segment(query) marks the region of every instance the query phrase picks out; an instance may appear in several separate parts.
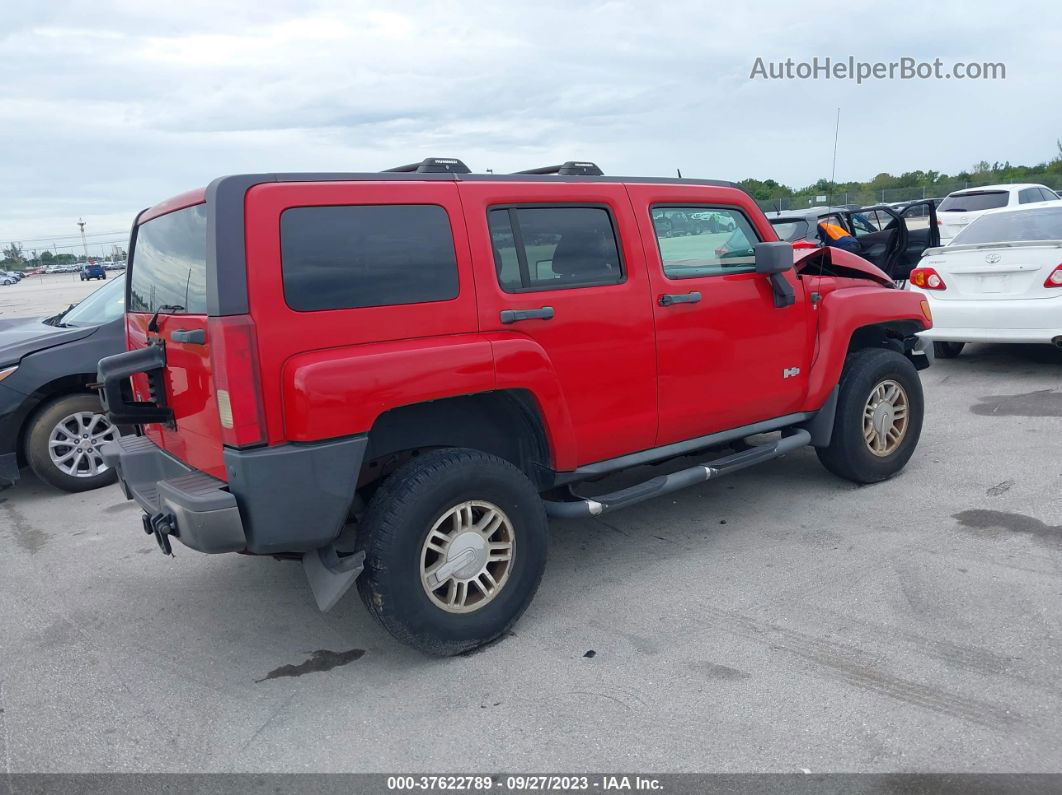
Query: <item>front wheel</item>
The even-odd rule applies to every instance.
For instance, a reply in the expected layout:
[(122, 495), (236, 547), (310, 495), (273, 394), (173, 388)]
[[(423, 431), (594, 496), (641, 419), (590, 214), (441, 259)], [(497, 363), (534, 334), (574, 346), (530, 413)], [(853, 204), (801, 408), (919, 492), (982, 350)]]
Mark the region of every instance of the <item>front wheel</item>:
[(939, 341), (933, 343), (935, 357), (945, 359), (957, 358), (960, 354), (965, 346), (965, 342), (955, 342)]
[(87, 394), (75, 394), (59, 398), (46, 405), (37, 414), (29, 427), (26, 450), (29, 466), (40, 479), (64, 491), (79, 492), (97, 488), (115, 482), (116, 474), (103, 460), (99, 446), (120, 437), (119, 429), (108, 420), (97, 397)]
[(366, 552), (364, 571), (358, 581), (359, 592), (370, 612), (396, 638), (429, 654), (444, 656), (461, 653), (498, 639), (520, 618), (536, 591), (545, 566), (547, 549), (547, 522), (539, 494), (525, 475), (508, 461), (468, 448), (430, 451), (411, 460), (386, 479), (373, 496), (358, 531), (358, 548)]
[(885, 349), (865, 349), (852, 354), (847, 361), (841, 378), (832, 438), (829, 446), (816, 449), (819, 459), (830, 472), (857, 483), (874, 483), (890, 478), (904, 467), (914, 452), (922, 428), (924, 405), (922, 388), (915, 366), (901, 353)]

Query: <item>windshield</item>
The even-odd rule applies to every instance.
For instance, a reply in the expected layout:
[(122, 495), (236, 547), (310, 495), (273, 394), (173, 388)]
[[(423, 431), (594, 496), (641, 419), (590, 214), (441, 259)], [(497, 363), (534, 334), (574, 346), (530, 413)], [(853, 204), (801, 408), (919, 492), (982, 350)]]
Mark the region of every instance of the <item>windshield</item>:
[(938, 211), (971, 212), (1003, 207), (1007, 205), (1009, 194), (1005, 191), (988, 191), (986, 192), (975, 192), (951, 195), (944, 199), (938, 207)]
[(809, 228), (808, 222), (804, 220), (772, 220), (771, 224), (775, 231), (781, 241), (792, 242), (804, 239), (808, 232)]
[(120, 276), (113, 279), (99, 289), (95, 291), (67, 312), (61, 316), (62, 325), (79, 326), (89, 326), (103, 324), (121, 317), (124, 312), (125, 278)]
[(130, 269), (129, 312), (153, 313), (162, 308), (166, 311), (205, 315), (207, 311), (206, 302), (206, 204), (199, 204), (160, 216), (144, 223), (138, 229), (134, 249), (131, 253)]
[(1028, 209), (988, 214), (975, 220), (951, 241), (951, 245), (987, 244), (1001, 242), (1057, 241), (1062, 240), (1062, 207)]

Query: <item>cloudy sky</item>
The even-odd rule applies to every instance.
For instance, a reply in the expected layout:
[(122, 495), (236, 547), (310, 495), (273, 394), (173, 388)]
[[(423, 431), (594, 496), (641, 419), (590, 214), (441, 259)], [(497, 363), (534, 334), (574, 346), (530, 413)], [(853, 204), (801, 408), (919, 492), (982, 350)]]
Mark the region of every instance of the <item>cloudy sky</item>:
[[(475, 170), (511, 171), (571, 159), (591, 159), (613, 174), (694, 176), (729, 179), (758, 176), (803, 186), (830, 174), (835, 108), (842, 108), (837, 179), (867, 179), (882, 171), (924, 169), (957, 172), (982, 159), (1032, 163), (1054, 156), (1062, 122), (1058, 77), (1062, 72), (1062, 12), (1057, 2), (900, 2), (621, 2), (374, 2), (294, 0), (144, 2), (140, 0), (53, 0), (34, 4), (4, 0), (4, 80), (0, 82), (3, 164), (0, 240), (22, 240), (27, 251), (53, 245), (41, 238), (76, 233), (75, 221), (82, 216), (95, 244), (117, 239), (140, 208), (226, 173), (289, 170), (376, 170), (430, 156), (459, 156)], [(754, 62), (851, 56), (864, 61), (921, 60), (1005, 62), (1006, 80), (767, 81), (749, 79)]]

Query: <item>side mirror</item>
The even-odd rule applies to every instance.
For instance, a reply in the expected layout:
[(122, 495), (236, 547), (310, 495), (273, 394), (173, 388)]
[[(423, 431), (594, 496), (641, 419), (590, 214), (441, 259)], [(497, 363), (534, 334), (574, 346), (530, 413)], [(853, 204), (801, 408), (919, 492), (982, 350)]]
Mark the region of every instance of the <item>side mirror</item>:
[(792, 244), (787, 242), (763, 242), (754, 244), (755, 269), (757, 273), (766, 274), (772, 274), (783, 273), (793, 267), (794, 258)]
[(794, 260), (792, 244), (785, 242), (761, 242), (754, 245), (755, 269), (757, 273), (767, 275), (770, 279), (774, 296), (774, 308), (784, 308), (795, 303), (795, 290), (783, 274), (792, 269)]

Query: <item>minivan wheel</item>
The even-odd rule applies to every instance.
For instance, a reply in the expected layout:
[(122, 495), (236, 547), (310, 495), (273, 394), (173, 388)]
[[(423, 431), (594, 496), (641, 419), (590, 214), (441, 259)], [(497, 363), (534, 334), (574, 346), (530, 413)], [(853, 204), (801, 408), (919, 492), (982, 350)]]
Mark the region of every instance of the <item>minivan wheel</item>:
[(917, 444), (922, 426), (924, 407), (922, 387), (915, 367), (905, 356), (893, 350), (865, 349), (852, 354), (847, 361), (841, 378), (833, 432), (829, 446), (817, 448), (818, 458), (831, 473), (858, 483), (873, 483), (892, 477), (906, 465)]
[(70, 492), (79, 492), (97, 488), (115, 482), (116, 474), (103, 460), (99, 446), (119, 437), (121, 431), (104, 416), (99, 398), (88, 394), (76, 394), (59, 398), (46, 405), (33, 419), (27, 435), (26, 452), (29, 466), (40, 479), (60, 489)]
[(957, 358), (960, 354), (965, 346), (965, 342), (956, 342), (941, 341), (933, 343), (934, 349), (934, 353), (937, 358), (948, 359)]
[(537, 589), (545, 567), (547, 548), (547, 519), (537, 491), (525, 475), (508, 461), (471, 449), (443, 449), (418, 455), (392, 474), (378, 487), (358, 528), (358, 548), (366, 553), (364, 570), (358, 581), (359, 593), (372, 615), (396, 638), (427, 653), (444, 657), (482, 646), (502, 636), (522, 615)]

